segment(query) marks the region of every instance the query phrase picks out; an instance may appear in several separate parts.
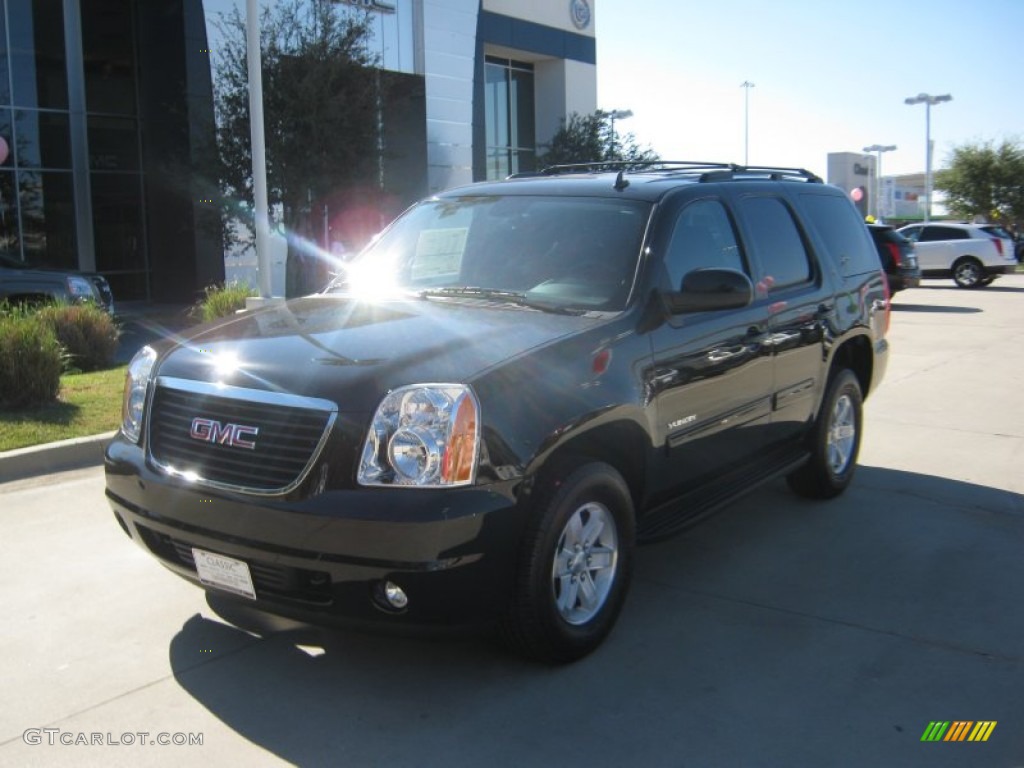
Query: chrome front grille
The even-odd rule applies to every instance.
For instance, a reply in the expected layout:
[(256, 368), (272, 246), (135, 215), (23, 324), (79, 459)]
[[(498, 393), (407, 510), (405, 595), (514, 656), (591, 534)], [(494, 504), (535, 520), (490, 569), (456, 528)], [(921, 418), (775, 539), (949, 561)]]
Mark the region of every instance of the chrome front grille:
[(337, 407), (331, 401), (160, 376), (156, 382), (148, 418), (149, 451), (153, 462), (166, 472), (209, 486), (267, 495), (284, 494), (297, 487), (309, 471), (324, 445), (337, 414)]

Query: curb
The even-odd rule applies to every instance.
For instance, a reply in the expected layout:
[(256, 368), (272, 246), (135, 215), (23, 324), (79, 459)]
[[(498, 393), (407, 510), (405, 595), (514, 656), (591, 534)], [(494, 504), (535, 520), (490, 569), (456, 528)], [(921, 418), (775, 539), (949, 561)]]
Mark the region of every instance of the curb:
[(0, 452), (0, 483), (4, 483), (47, 474), (103, 464), (103, 451), (107, 443), (116, 435), (116, 431), (87, 437), (77, 438), (3, 452)]

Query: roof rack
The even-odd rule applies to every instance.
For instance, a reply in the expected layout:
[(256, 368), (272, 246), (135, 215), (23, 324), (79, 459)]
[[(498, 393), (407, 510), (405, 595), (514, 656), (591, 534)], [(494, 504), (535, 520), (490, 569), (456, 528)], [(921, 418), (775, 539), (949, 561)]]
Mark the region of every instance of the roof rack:
[(811, 183), (824, 183), (819, 176), (803, 168), (764, 166), (746, 166), (730, 163), (698, 161), (641, 160), (625, 160), (621, 161), (597, 161), (582, 163), (560, 164), (546, 167), (539, 171), (521, 172), (507, 177), (514, 178), (548, 176), (584, 172), (617, 172), (617, 186), (629, 183), (622, 180), (627, 173), (659, 173), (667, 175), (675, 175), (700, 173), (699, 181), (704, 182), (720, 181), (738, 178), (764, 178), (768, 180), (802, 180)]

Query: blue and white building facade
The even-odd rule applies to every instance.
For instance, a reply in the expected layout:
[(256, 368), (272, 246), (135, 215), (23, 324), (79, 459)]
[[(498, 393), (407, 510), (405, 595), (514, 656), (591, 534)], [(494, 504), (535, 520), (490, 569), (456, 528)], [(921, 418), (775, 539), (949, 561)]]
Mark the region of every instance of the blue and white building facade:
[(424, 83), (427, 193), (483, 179), (501, 178), (513, 172), (534, 169), (536, 159), (568, 115), (593, 113), (597, 108), (594, 0), (349, 0), (349, 4), (365, 8), (374, 14), (375, 45), (384, 69), (422, 77)]

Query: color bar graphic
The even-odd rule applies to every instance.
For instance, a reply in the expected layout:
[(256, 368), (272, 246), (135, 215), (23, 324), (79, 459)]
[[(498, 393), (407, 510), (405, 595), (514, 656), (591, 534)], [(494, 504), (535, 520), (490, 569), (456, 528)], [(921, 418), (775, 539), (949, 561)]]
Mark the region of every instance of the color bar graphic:
[(921, 737), (921, 741), (935, 742), (939, 741), (956, 742), (968, 741), (977, 742), (988, 741), (998, 721), (930, 721)]

